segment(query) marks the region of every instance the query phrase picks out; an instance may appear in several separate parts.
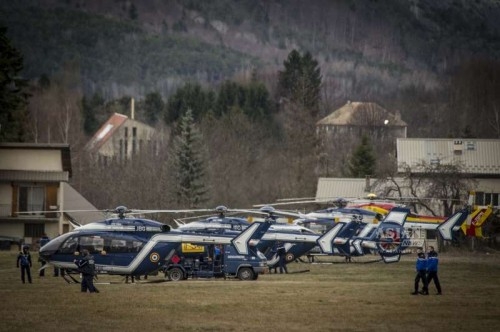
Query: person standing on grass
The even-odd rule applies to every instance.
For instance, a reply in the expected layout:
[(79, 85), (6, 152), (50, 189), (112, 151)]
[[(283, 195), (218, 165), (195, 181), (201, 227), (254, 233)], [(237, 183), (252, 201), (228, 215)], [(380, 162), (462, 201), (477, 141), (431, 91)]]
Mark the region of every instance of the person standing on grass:
[[(40, 277), (44, 277), (45, 273), (45, 269), (46, 261), (39, 257), (38, 260), (41, 264), (41, 267), (39, 271), (39, 275)], [(50, 238), (44, 233), (40, 239), (40, 248), (41, 248), (49, 242), (50, 242)]]
[(95, 287), (93, 283), (93, 279), (95, 275), (95, 271), (94, 258), (90, 254), (87, 249), (82, 249), (82, 258), (74, 261), (77, 266), (80, 273), (82, 273), (81, 292), (87, 292), (87, 289), (91, 293), (97, 293), (99, 292)]
[[(286, 249), (284, 243), (280, 241), (279, 243), (278, 241), (277, 251), (278, 257), (279, 255), (279, 269), (281, 274), (282, 274), (284, 270), (285, 273), (289, 273), (288, 272), (286, 264)], [(276, 269), (275, 272), (276, 274)]]
[(21, 278), (23, 285), (25, 282), (25, 275), (27, 275), (28, 281), (30, 283), (32, 283), (31, 273), (30, 268), (32, 267), (32, 263), (31, 256), (29, 252), (29, 248), (27, 246), (23, 246), (23, 251), (19, 253), (17, 257), (17, 261), (16, 266), (21, 269)]
[[(45, 268), (46, 262), (40, 257), (39, 256), (38, 260), (41, 264), (41, 267), (39, 271), (39, 275), (40, 277), (44, 277), (45, 275)], [(40, 239), (40, 248), (41, 248), (49, 242), (50, 242), (50, 238), (44, 233)], [(58, 277), (59, 273), (59, 268), (58, 268), (54, 266), (53, 272), (53, 276), (56, 277)]]
[(433, 246), (429, 246), (430, 250), (428, 253), (427, 258), (427, 281), (428, 285), (430, 284), (432, 280), (433, 280), (437, 290), (437, 295), (442, 295), (441, 288), (438, 276), (438, 255)]
[[(417, 252), (416, 269), (416, 273), (414, 285), (414, 292), (410, 293), (413, 295), (417, 295), (420, 294), (424, 295), (428, 295), (428, 288), (426, 275), (427, 265), (427, 261), (424, 251), (423, 253), (423, 248), (418, 248)], [(419, 283), (421, 279), (423, 285), (422, 289), (423, 290), (419, 292)]]

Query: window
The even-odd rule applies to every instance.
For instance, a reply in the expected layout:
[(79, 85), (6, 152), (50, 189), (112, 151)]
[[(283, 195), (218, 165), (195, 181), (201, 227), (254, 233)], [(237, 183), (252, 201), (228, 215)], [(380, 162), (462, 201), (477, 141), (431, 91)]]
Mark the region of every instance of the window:
[(478, 205), (484, 205), (484, 192), (476, 192), (475, 199), (475, 204)]
[(137, 129), (138, 128), (134, 127), (132, 129), (132, 155), (135, 155), (137, 151)]
[(44, 234), (45, 230), (44, 224), (32, 224), (26, 223), (24, 226), (24, 236), (27, 237), (39, 238), (40, 237)]
[(466, 144), (466, 149), (469, 150), (476, 150), (476, 146), (475, 141), (467, 141)]
[(109, 246), (110, 247), (106, 246), (107, 251), (110, 253), (135, 253), (140, 251), (144, 245), (144, 243), (140, 241), (131, 239), (127, 239), (123, 238), (118, 239), (112, 238), (114, 239), (110, 239)]
[(426, 238), (429, 239), (436, 239), (437, 237), (437, 231), (435, 230), (427, 230), (427, 234)]
[[(19, 211), (25, 212), (34, 211), (40, 211), (44, 210), (45, 194), (45, 188), (42, 186), (20, 186), (19, 188), (18, 203), (18, 207)], [(41, 215), (44, 213), (32, 213), (35, 215)]]
[(499, 200), (499, 194), (497, 193), (485, 193), (484, 196), (484, 205), (487, 205), (498, 206)]
[(86, 249), (92, 254), (98, 253), (102, 251), (104, 247), (104, 240), (101, 236), (95, 235), (85, 235), (80, 237), (80, 242), (79, 240), (80, 247), (80, 251), (84, 249)]
[(491, 205), (495, 207), (499, 207), (499, 198), (500, 194), (498, 193), (494, 193), (476, 192), (475, 203), (476, 205), (480, 205), (482, 206), (487, 205)]
[(78, 243), (78, 237), (75, 236), (70, 238), (64, 242), (62, 246), (59, 248), (58, 253), (65, 254), (72, 254), (77, 251), (79, 250)]

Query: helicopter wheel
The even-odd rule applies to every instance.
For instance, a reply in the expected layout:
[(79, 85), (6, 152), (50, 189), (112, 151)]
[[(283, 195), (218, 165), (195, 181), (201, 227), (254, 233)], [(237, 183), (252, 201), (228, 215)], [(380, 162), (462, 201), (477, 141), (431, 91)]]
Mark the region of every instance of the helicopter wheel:
[(183, 279), (184, 279), (184, 275), (183, 271), (179, 268), (178, 267), (174, 267), (167, 271), (168, 277), (169, 280), (174, 281), (179, 281)]
[(241, 267), (237, 275), (239, 279), (245, 281), (250, 280), (254, 280), (255, 276), (255, 275), (254, 271), (250, 268), (246, 267)]

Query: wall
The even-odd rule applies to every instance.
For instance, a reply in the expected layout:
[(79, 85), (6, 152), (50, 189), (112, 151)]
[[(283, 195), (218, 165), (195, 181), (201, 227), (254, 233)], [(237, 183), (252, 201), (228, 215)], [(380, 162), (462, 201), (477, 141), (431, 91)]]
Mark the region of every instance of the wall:
[(2, 157), (0, 159), (0, 169), (9, 170), (47, 171), (62, 171), (61, 151), (59, 149), (51, 150), (41, 150), (35, 149), (31, 150), (27, 149), (2, 149), (1, 152)]

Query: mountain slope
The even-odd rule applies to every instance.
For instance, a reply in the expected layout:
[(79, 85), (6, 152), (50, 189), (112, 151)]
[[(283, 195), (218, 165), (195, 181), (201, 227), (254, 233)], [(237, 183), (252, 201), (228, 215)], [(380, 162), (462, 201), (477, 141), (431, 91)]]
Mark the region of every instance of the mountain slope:
[(416, 86), (431, 90), (440, 87), (439, 75), (445, 75), (465, 60), (472, 58), (498, 58), (500, 54), (499, 2), (488, 0), (463, 1), (455, 0), (394, 0), (338, 1), (316, 0), (311, 1), (289, 0), (258, 1), (250, 0), (232, 1), (228, 0), (206, 1), (179, 0), (159, 1), (41, 0), (36, 2), (22, 0), (0, 3), (0, 22), (9, 28), (9, 36), (25, 56), (26, 76), (34, 78), (44, 73), (52, 74), (66, 61), (75, 60), (79, 63), (87, 92), (102, 91), (107, 97), (118, 97), (126, 93), (139, 96), (156, 89), (166, 96), (182, 81), (193, 78), (202, 82), (217, 82), (241, 72), (246, 73), (256, 67), (261, 73), (277, 71), (292, 48), (311, 52), (320, 63), (325, 81), (333, 80), (336, 87), (336, 98), (344, 98), (352, 95), (373, 98)]

